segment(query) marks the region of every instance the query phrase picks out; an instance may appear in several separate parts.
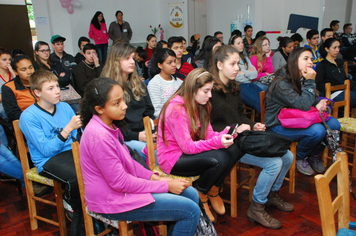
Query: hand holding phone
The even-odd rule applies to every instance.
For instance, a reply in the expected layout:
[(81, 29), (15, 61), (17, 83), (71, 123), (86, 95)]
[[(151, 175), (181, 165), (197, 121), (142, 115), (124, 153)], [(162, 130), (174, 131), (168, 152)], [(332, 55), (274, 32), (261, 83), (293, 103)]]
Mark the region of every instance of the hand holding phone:
[(231, 125), (229, 130), (228, 133), (228, 134), (233, 135), (235, 135), (238, 127), (238, 124), (236, 123), (232, 125)]

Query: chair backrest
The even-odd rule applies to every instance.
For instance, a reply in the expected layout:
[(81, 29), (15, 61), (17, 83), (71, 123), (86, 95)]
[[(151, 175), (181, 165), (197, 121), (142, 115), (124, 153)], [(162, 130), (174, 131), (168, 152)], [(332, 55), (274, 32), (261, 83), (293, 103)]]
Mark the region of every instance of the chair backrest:
[(157, 127), (158, 125), (158, 119), (153, 120), (153, 123), (154, 127), (152, 127), (152, 125), (150, 117), (147, 116), (143, 118), (144, 127), (146, 135), (146, 139), (147, 147), (149, 162), (149, 167), (152, 171), (156, 166), (155, 154), (154, 151), (156, 150), (157, 146), (158, 145), (154, 142), (152, 132), (152, 128)]
[(348, 61), (345, 61), (343, 66), (345, 71), (346, 77), (348, 78), (349, 77), (348, 72)]
[[(349, 228), (350, 216), (349, 179), (348, 175), (349, 171), (348, 169), (347, 154), (344, 152), (340, 152), (336, 154), (336, 161), (327, 170), (324, 175), (320, 174), (315, 176), (315, 181), (320, 213), (323, 236), (336, 235), (335, 221), (334, 214), (338, 211), (338, 228)], [(331, 181), (337, 175), (337, 196), (332, 202), (332, 199), (329, 185)]]
[(14, 120), (13, 123), (14, 130), (17, 143), (18, 150), (21, 163), (24, 174), (24, 175), (30, 171), (29, 161), (28, 158), (27, 154), (28, 152), (28, 148), (25, 143), (24, 136), (22, 132), (19, 127), (19, 120)]
[(331, 86), (331, 84), (330, 83), (326, 83), (325, 88), (325, 94), (327, 98), (331, 98), (331, 93), (334, 91), (344, 90), (344, 99), (343, 101), (335, 102), (333, 106), (332, 115), (333, 117), (338, 118), (339, 110), (340, 107), (344, 107), (344, 117), (348, 118), (349, 116), (350, 118), (350, 81), (346, 79), (343, 85)]
[(260, 97), (260, 107), (261, 121), (262, 125), (264, 123), (264, 119), (266, 111), (266, 93), (265, 91), (261, 91), (259, 95)]

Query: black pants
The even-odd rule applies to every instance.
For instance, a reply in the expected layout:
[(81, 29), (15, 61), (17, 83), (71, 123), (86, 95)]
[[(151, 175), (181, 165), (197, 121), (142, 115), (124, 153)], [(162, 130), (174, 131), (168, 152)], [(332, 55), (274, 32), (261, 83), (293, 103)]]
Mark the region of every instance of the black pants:
[(214, 150), (203, 152), (198, 154), (188, 155), (183, 153), (178, 160), (172, 169), (170, 173), (174, 175), (187, 176), (193, 176), (200, 175), (200, 178), (197, 180), (196, 187), (198, 191), (206, 195), (213, 185), (219, 187), (223, 183), (224, 179), (229, 173), (231, 169), (234, 165), (245, 153), (241, 152), (236, 144), (232, 144), (228, 149), (224, 149)]
[(80, 207), (81, 207), (80, 197), (79, 193), (79, 189), (77, 179), (74, 162), (72, 152), (73, 151), (69, 150), (61, 153), (51, 158), (45, 163), (43, 167), (43, 171), (39, 174), (55, 180), (60, 182), (65, 191), (64, 196), (65, 200), (69, 203), (74, 211)]

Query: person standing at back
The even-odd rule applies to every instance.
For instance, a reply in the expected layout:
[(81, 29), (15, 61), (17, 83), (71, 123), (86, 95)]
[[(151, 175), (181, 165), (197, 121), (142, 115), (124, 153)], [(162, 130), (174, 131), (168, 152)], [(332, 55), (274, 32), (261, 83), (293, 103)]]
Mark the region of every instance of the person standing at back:
[(119, 38), (123, 39), (126, 42), (124, 43), (129, 43), (132, 37), (132, 30), (129, 23), (125, 21), (123, 21), (123, 12), (119, 10), (118, 10), (115, 15), (116, 15), (117, 21), (114, 21), (110, 24), (109, 29), (109, 37), (114, 41)]
[(106, 22), (105, 24), (105, 19), (102, 12), (98, 11), (97, 11), (93, 17), (91, 21), (89, 32), (89, 37), (93, 39), (95, 42), (97, 52), (99, 60), (102, 64), (104, 64), (106, 60), (107, 56), (107, 52), (109, 35), (107, 31)]

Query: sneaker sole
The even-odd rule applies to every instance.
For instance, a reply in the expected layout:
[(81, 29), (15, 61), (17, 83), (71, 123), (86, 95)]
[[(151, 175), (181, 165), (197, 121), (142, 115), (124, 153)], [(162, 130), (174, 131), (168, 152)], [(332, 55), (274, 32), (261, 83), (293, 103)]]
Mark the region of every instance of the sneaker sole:
[(315, 173), (313, 169), (313, 173), (309, 173), (302, 171), (298, 168), (298, 165), (296, 169), (298, 170), (299, 174), (300, 173), (307, 176), (311, 176), (315, 175)]

